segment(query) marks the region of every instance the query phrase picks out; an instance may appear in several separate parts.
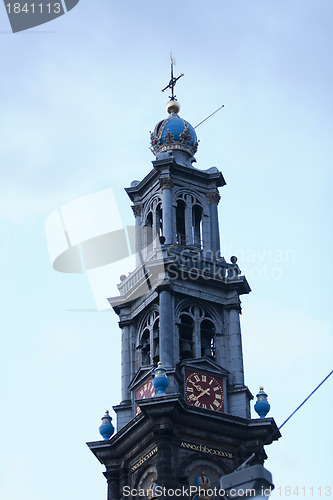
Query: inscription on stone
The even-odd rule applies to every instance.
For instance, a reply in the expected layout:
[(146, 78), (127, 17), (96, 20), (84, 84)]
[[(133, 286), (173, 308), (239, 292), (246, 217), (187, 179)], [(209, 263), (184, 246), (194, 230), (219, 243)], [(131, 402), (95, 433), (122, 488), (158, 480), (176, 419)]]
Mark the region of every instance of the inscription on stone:
[(233, 453), (216, 448), (211, 448), (205, 445), (198, 444), (184, 441), (180, 442), (180, 447), (194, 451), (205, 453), (230, 459), (233, 459)]

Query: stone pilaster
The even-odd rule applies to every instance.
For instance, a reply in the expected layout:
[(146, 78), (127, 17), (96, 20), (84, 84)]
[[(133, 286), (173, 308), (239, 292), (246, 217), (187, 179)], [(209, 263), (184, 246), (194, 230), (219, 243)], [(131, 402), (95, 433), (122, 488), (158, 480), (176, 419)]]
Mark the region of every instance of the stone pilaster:
[(169, 368), (173, 367), (173, 323), (173, 319), (172, 296), (170, 291), (166, 289), (162, 289), (159, 293), (159, 349), (160, 351), (159, 356), (164, 368)]
[(115, 471), (108, 471), (108, 470), (103, 473), (107, 480), (108, 487), (107, 500), (120, 500), (121, 496), (119, 484), (119, 475), (120, 471), (119, 470)]
[(229, 370), (231, 373), (231, 377), (230, 382), (232, 386), (244, 387), (244, 371), (243, 364), (242, 343), (241, 334), (240, 317), (241, 307), (238, 301), (236, 303), (225, 306), (225, 309), (227, 313), (228, 320), (227, 329), (229, 349), (229, 359), (230, 365)]
[(136, 260), (136, 266), (139, 266), (141, 263), (141, 259), (140, 257), (142, 249), (142, 219), (141, 221), (142, 215), (142, 209), (143, 205), (142, 204), (139, 204), (132, 206), (132, 208), (135, 218), (135, 238)]
[(209, 201), (210, 218), (211, 224), (210, 223), (211, 243), (211, 249), (214, 255), (218, 256), (220, 252), (220, 238), (219, 234), (218, 215), (218, 211), (217, 207), (221, 197), (217, 191), (207, 193), (207, 197)]
[(172, 191), (173, 184), (172, 180), (169, 176), (168, 178), (160, 178), (160, 187), (162, 191), (162, 207), (163, 229), (163, 235), (166, 239), (165, 243), (169, 244), (173, 243), (172, 230)]
[[(170, 437), (170, 431), (160, 431), (155, 434), (155, 441), (158, 449), (158, 453), (156, 456), (156, 466), (158, 477), (158, 484), (167, 489), (173, 489), (177, 483), (177, 477), (175, 469), (173, 463), (173, 446), (172, 441)], [(166, 500), (168, 497), (159, 497)]]
[(122, 401), (126, 401), (131, 399), (130, 392), (128, 388), (130, 381), (131, 376), (130, 363), (131, 356), (130, 349), (130, 331), (131, 321), (122, 321), (118, 324), (122, 330), (121, 345), (121, 391)]
[(193, 243), (193, 236), (192, 231), (193, 223), (192, 202), (192, 196), (190, 195), (186, 195), (186, 199), (185, 218), (185, 222), (186, 240), (186, 244), (188, 245), (192, 245)]

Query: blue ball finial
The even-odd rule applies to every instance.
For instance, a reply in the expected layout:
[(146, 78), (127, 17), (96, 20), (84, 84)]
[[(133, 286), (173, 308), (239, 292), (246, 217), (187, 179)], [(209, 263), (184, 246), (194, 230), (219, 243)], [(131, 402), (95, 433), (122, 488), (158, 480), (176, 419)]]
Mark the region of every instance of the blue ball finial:
[(270, 409), (270, 404), (269, 404), (267, 399), (268, 395), (264, 392), (264, 388), (260, 386), (259, 391), (260, 392), (256, 395), (257, 399), (257, 400), (254, 406), (255, 411), (257, 412), (260, 418), (265, 418)]
[(104, 440), (109, 440), (111, 436), (112, 436), (114, 432), (114, 428), (111, 422), (112, 422), (112, 418), (110, 417), (109, 412), (110, 411), (106, 410), (105, 414), (102, 418), (102, 423), (99, 428), (99, 431)]
[(162, 362), (158, 362), (158, 367), (154, 370), (154, 374), (153, 385), (155, 389), (155, 396), (160, 396), (165, 395), (165, 390), (168, 386), (169, 385), (169, 381), (166, 375), (166, 371), (162, 366)]

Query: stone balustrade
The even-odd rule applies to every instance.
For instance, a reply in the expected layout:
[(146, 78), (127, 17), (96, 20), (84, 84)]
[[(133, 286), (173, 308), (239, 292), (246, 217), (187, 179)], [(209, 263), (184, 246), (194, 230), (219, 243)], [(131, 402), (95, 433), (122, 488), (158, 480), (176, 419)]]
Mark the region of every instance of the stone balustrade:
[(206, 254), (202, 251), (197, 251), (190, 249), (182, 249), (175, 246), (168, 246), (165, 251), (158, 250), (145, 264), (138, 267), (126, 277), (121, 282), (118, 287), (121, 296), (125, 295), (141, 280), (150, 273), (149, 268), (151, 264), (160, 260), (162, 267), (173, 271), (170, 276), (175, 276), (175, 270), (179, 270), (183, 275), (187, 275), (189, 279), (196, 279), (200, 276), (207, 279), (215, 279), (225, 281), (232, 281), (241, 279), (240, 274), (240, 269), (236, 263), (227, 263), (223, 257), (214, 258), (210, 255)]

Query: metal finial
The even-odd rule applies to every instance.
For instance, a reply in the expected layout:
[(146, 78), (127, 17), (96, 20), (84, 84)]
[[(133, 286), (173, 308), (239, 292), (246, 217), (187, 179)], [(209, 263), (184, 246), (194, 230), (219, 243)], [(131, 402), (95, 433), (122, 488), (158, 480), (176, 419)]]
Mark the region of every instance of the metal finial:
[(173, 71), (174, 61), (172, 57), (172, 54), (170, 54), (171, 64), (171, 78), (168, 85), (163, 89), (162, 88), (162, 92), (163, 92), (169, 88), (171, 89), (171, 96), (169, 96), (170, 100), (173, 101), (177, 101), (176, 96), (174, 93), (174, 88), (176, 84), (176, 83), (184, 74), (179, 75), (181, 76), (175, 77)]

